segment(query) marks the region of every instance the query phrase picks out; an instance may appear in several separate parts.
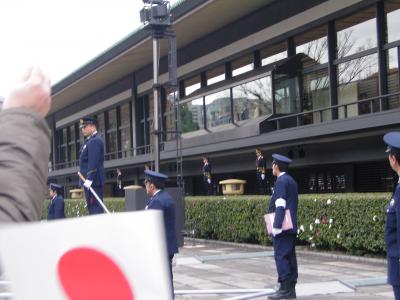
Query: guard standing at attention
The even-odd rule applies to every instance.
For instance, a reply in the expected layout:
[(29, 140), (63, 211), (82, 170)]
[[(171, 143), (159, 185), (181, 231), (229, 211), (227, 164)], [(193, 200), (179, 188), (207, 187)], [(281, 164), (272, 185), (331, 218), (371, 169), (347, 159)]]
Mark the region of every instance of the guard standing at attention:
[[(298, 188), (296, 181), (286, 172), (292, 160), (282, 155), (276, 154), (272, 154), (273, 159), (272, 168), (273, 175), (277, 177), (273, 193), (270, 200), (268, 212), (270, 213), (275, 212), (275, 217), (272, 231), (273, 239), (274, 255), (278, 277), (279, 289), (272, 295), (267, 298), (272, 299), (291, 299), (296, 298), (296, 293), (295, 288), (298, 276), (298, 269), (295, 249), (297, 229)], [(285, 210), (289, 210), (293, 225), (292, 229), (282, 231), (282, 225), (285, 215)]]
[(49, 191), (50, 201), (48, 208), (47, 220), (61, 219), (65, 218), (64, 209), (64, 199), (62, 195), (61, 194), (62, 186), (58, 184), (54, 183), (50, 183), (49, 187)]
[[(398, 181), (386, 210), (387, 216), (384, 235), (387, 255), (387, 267), (388, 265), (387, 278), (388, 284), (393, 286), (394, 295), (396, 300), (400, 300), (400, 224), (400, 186)], [(387, 146), (388, 160), (393, 171), (400, 175), (400, 132), (391, 132), (384, 135), (383, 139)]]
[(80, 186), (85, 186), (85, 196), (89, 213), (89, 215), (104, 213), (104, 210), (90, 191), (89, 188), (92, 187), (102, 201), (103, 199), (103, 187), (105, 179), (104, 170), (104, 142), (97, 130), (97, 120), (94, 118), (86, 117), (81, 119), (80, 120), (80, 127), (85, 139), (85, 141), (80, 151), (80, 172), (86, 179), (83, 183), (80, 179)]
[(266, 194), (266, 161), (263, 156), (260, 148), (256, 148), (256, 176), (258, 193), (262, 195)]
[(150, 198), (147, 204), (146, 209), (155, 209), (162, 210), (164, 219), (164, 225), (166, 237), (168, 255), (169, 261), (168, 259), (170, 273), (171, 285), (173, 292), (173, 280), (172, 263), (174, 255), (179, 252), (178, 251), (176, 232), (176, 213), (175, 208), (176, 206), (175, 201), (168, 192), (164, 190), (165, 180), (169, 177), (164, 174), (149, 170), (145, 170), (145, 183), (146, 193)]
[(208, 158), (209, 157), (203, 156), (203, 182), (206, 196), (207, 195), (212, 195), (212, 178), (211, 176), (212, 168)]

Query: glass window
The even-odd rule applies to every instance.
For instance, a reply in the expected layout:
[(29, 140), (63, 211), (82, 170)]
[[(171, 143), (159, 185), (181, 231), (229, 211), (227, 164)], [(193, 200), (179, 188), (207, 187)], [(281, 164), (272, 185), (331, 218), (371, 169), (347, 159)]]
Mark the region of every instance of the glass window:
[(234, 118), (235, 122), (238, 122), (252, 119), (272, 113), (272, 99), (271, 78), (272, 77), (268, 76), (266, 77), (242, 84), (233, 88), (232, 90), (234, 110)]
[[(389, 93), (395, 93), (400, 91), (399, 70), (398, 51), (398, 47), (388, 50), (388, 55), (387, 62), (388, 66), (387, 70), (388, 90)], [(400, 107), (400, 96), (398, 95), (389, 98), (389, 109), (397, 108)]]
[(377, 46), (375, 7), (371, 7), (358, 13), (337, 21), (336, 22), (338, 52), (338, 58), (340, 58), (366, 50)]
[(277, 75), (274, 79), (275, 87), (275, 94), (276, 112), (282, 114), (296, 113), (300, 111), (300, 103), (298, 77), (291, 77), (284, 75)]
[(102, 136), (104, 136), (105, 132), (105, 126), (104, 113), (99, 113), (101, 114), (97, 115), (97, 120), (98, 124), (97, 129), (99, 133), (101, 133)]
[(388, 43), (396, 41), (400, 39), (400, 30), (399, 32), (400, 24), (400, 0), (388, 0), (384, 2), (385, 7), (385, 11), (387, 14), (387, 39)]
[(69, 128), (69, 132), (70, 136), (69, 143), (70, 161), (73, 162), (77, 160), (76, 142), (75, 125), (71, 125)]
[(181, 104), (180, 109), (180, 113), (181, 129), (183, 133), (196, 131), (200, 129), (204, 128), (204, 117), (203, 102), (203, 98), (200, 98)]
[(254, 59), (253, 54), (251, 54), (246, 56), (245, 56), (233, 61), (232, 61), (231, 65), (232, 71), (232, 76), (237, 76), (244, 73), (248, 72), (254, 69)]
[[(378, 95), (378, 67), (377, 54), (366, 56), (343, 63), (338, 65), (338, 100), (339, 104), (351, 103), (360, 100), (373, 97)], [(347, 106), (347, 116), (349, 117), (371, 112), (371, 109), (376, 109), (376, 105), (380, 101), (374, 100), (372, 108), (370, 102), (366, 102)], [(339, 118), (345, 117), (345, 107), (339, 109)]]
[[(66, 127), (60, 130), (61, 137), (60, 142), (60, 158), (59, 162), (63, 164), (64, 164), (67, 162), (68, 158), (67, 143), (68, 143), (67, 136), (67, 127)], [(64, 166), (65, 168), (65, 165)]]
[(106, 137), (107, 151), (110, 155), (107, 156), (108, 159), (115, 159), (116, 157), (116, 152), (118, 151), (117, 134), (117, 118), (116, 109), (112, 109), (107, 112), (108, 118), (108, 124), (107, 133)]
[(121, 152), (123, 157), (126, 157), (130, 155), (129, 151), (131, 147), (130, 126), (130, 104), (129, 102), (120, 106), (120, 122), (121, 124), (120, 128), (121, 140)]
[(306, 67), (327, 63), (328, 61), (327, 33), (326, 27), (320, 27), (301, 35), (295, 37), (296, 53), (300, 53), (304, 54), (303, 62), (303, 66)]
[(191, 94), (197, 90), (201, 88), (201, 80), (200, 75), (197, 75), (197, 76), (184, 80), (185, 92), (185, 96), (187, 96)]
[[(322, 69), (317, 71), (309, 73), (303, 75), (303, 88), (302, 107), (303, 111), (309, 111), (324, 108), (330, 107), (329, 84), (329, 78), (327, 69)], [(302, 121), (306, 124), (315, 123), (331, 120), (331, 110), (325, 110), (321, 112), (314, 112), (313, 115), (304, 115), (305, 120)]]
[(218, 82), (225, 80), (225, 69), (224, 65), (222, 65), (218, 67), (213, 69), (206, 72), (207, 76), (207, 85), (211, 85)]
[(287, 44), (288, 43), (284, 42), (279, 44), (271, 46), (265, 48), (260, 50), (260, 53), (262, 61), (262, 66), (264, 66), (286, 58), (287, 58)]
[(210, 128), (225, 124), (232, 123), (231, 116), (231, 102), (230, 89), (228, 89), (223, 91), (212, 94), (205, 97), (206, 113), (207, 128)]
[(166, 130), (167, 130), (166, 137), (167, 140), (171, 140), (174, 139), (175, 135), (176, 134), (171, 131), (175, 131), (175, 122), (174, 105), (175, 93), (171, 90), (167, 89), (166, 92), (165, 112)]

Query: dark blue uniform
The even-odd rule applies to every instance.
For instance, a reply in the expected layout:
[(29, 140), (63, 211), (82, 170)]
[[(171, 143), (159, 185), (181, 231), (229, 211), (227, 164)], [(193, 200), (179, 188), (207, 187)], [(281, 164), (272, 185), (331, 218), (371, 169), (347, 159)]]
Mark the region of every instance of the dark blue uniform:
[[(256, 158), (256, 174), (257, 186), (259, 194), (266, 194), (266, 161), (262, 155), (261, 155)], [(262, 175), (264, 175), (264, 179), (263, 180)]]
[[(273, 237), (274, 254), (278, 276), (278, 282), (291, 281), (297, 281), (298, 275), (297, 258), (296, 260), (295, 246), (297, 230), (297, 219), (298, 197), (298, 188), (297, 184), (291, 176), (286, 173), (278, 177), (275, 184), (274, 191), (271, 198), (268, 211), (276, 213), (273, 228), (281, 228), (285, 213), (285, 209), (289, 209), (293, 225), (293, 229), (285, 231)], [(277, 199), (282, 199), (285, 201), (284, 206), (276, 206), (283, 203), (283, 201)]]
[[(105, 179), (104, 170), (104, 143), (99, 133), (96, 133), (86, 139), (80, 151), (80, 172), (84, 177), (92, 182), (91, 186), (95, 191), (100, 198), (103, 199), (103, 187)], [(85, 194), (88, 210), (90, 215), (95, 214), (104, 213), (104, 210), (91, 193), (90, 190), (85, 188)], [(83, 182), (80, 181), (80, 186), (83, 186)]]
[[(173, 282), (172, 261), (175, 253), (178, 253), (178, 248), (176, 234), (176, 222), (175, 207), (176, 207), (174, 199), (170, 195), (169, 193), (162, 189), (160, 189), (151, 197), (147, 204), (146, 209), (157, 209), (163, 211), (165, 234), (166, 234), (167, 250), (170, 275), (172, 291), (173, 291)], [(149, 170), (145, 170), (146, 180), (152, 181), (161, 182), (165, 181), (168, 177), (163, 174)]]
[(61, 219), (65, 218), (64, 209), (64, 200), (62, 196), (61, 195), (57, 195), (51, 199), (48, 208), (48, 213), (47, 218), (48, 220)]
[[(398, 181), (394, 189), (391, 200), (389, 202), (386, 208), (387, 217), (385, 227), (385, 235), (384, 233), (387, 256), (388, 268), (387, 274), (388, 276), (388, 284), (393, 285), (394, 294), (396, 300), (400, 300), (400, 185)], [(391, 132), (384, 135), (384, 141), (388, 146), (387, 152), (389, 153), (389, 159), (392, 160), (391, 165), (395, 172), (399, 172), (400, 144), (400, 132)]]
[(212, 178), (211, 177), (212, 167), (209, 161), (208, 163), (203, 165), (203, 182), (205, 190), (205, 194), (207, 195), (211, 195), (212, 193), (212, 181), (211, 183)]

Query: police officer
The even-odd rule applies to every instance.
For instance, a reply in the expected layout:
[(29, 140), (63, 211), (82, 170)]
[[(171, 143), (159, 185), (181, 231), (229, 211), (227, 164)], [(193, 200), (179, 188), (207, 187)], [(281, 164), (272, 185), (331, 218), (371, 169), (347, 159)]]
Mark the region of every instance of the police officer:
[(145, 180), (146, 194), (150, 197), (146, 207), (146, 209), (157, 209), (163, 211), (164, 221), (164, 225), (165, 229), (168, 255), (169, 261), (168, 259), (170, 273), (171, 285), (173, 292), (173, 282), (172, 261), (175, 253), (178, 253), (178, 248), (177, 244), (175, 220), (176, 220), (175, 213), (175, 202), (168, 192), (164, 190), (165, 181), (168, 177), (164, 174), (149, 170), (145, 170)]
[(209, 157), (203, 156), (203, 182), (206, 196), (207, 195), (211, 195), (212, 193), (212, 179), (211, 174), (212, 168), (208, 158)]
[[(296, 298), (295, 286), (297, 282), (298, 274), (297, 262), (295, 248), (297, 229), (298, 186), (294, 179), (286, 172), (292, 160), (282, 155), (276, 154), (272, 154), (273, 159), (272, 168), (273, 175), (277, 177), (273, 193), (270, 200), (268, 212), (270, 213), (275, 212), (275, 217), (272, 230), (273, 240), (274, 254), (280, 287), (273, 295), (269, 296), (269, 299), (289, 299)], [(285, 214), (285, 210), (289, 210), (294, 228), (282, 232), (282, 225)]]
[(62, 195), (61, 194), (62, 186), (58, 184), (54, 183), (50, 183), (49, 188), (50, 202), (48, 208), (47, 220), (61, 219), (65, 218), (64, 209), (64, 199)]
[(87, 179), (82, 183), (80, 179), (80, 186), (85, 186), (85, 194), (89, 215), (104, 213), (103, 209), (94, 196), (90, 192), (89, 188), (92, 187), (102, 201), (103, 197), (103, 187), (105, 179), (104, 170), (104, 142), (97, 130), (97, 120), (89, 117), (80, 119), (80, 127), (85, 139), (85, 141), (80, 151), (80, 173)]
[(266, 162), (263, 156), (260, 148), (256, 148), (256, 176), (258, 193), (261, 194), (265, 194), (266, 192)]
[[(399, 247), (400, 239), (400, 226), (398, 225), (400, 220), (400, 186), (397, 181), (397, 185), (395, 188), (390, 201), (386, 209), (387, 217), (385, 227), (385, 241), (387, 256), (388, 276), (388, 284), (393, 286), (394, 295), (396, 300), (400, 300), (400, 245)], [(400, 175), (400, 132), (391, 132), (384, 135), (383, 139), (387, 146), (388, 160), (393, 171)]]

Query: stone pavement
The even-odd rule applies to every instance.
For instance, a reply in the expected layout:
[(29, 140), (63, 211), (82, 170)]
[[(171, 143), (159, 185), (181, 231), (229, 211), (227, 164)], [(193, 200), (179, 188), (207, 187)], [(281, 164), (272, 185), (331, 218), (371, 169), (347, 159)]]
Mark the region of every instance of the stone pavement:
[[(276, 283), (276, 270), (271, 247), (266, 247), (229, 243), (208, 242), (196, 240), (192, 241), (186, 240), (185, 245), (175, 259), (174, 272), (174, 281), (175, 291), (210, 290), (243, 289), (261, 289), (274, 287)], [(386, 284), (386, 267), (384, 259), (372, 259), (342, 255), (338, 255), (298, 249), (299, 278), (297, 288), (297, 295), (299, 299), (361, 299), (365, 300), (380, 299), (394, 299), (391, 287)], [(177, 295), (175, 300), (200, 299), (227, 299), (237, 297), (241, 294), (208, 294), (204, 295), (194, 294)], [(264, 296), (251, 299), (267, 299)]]

